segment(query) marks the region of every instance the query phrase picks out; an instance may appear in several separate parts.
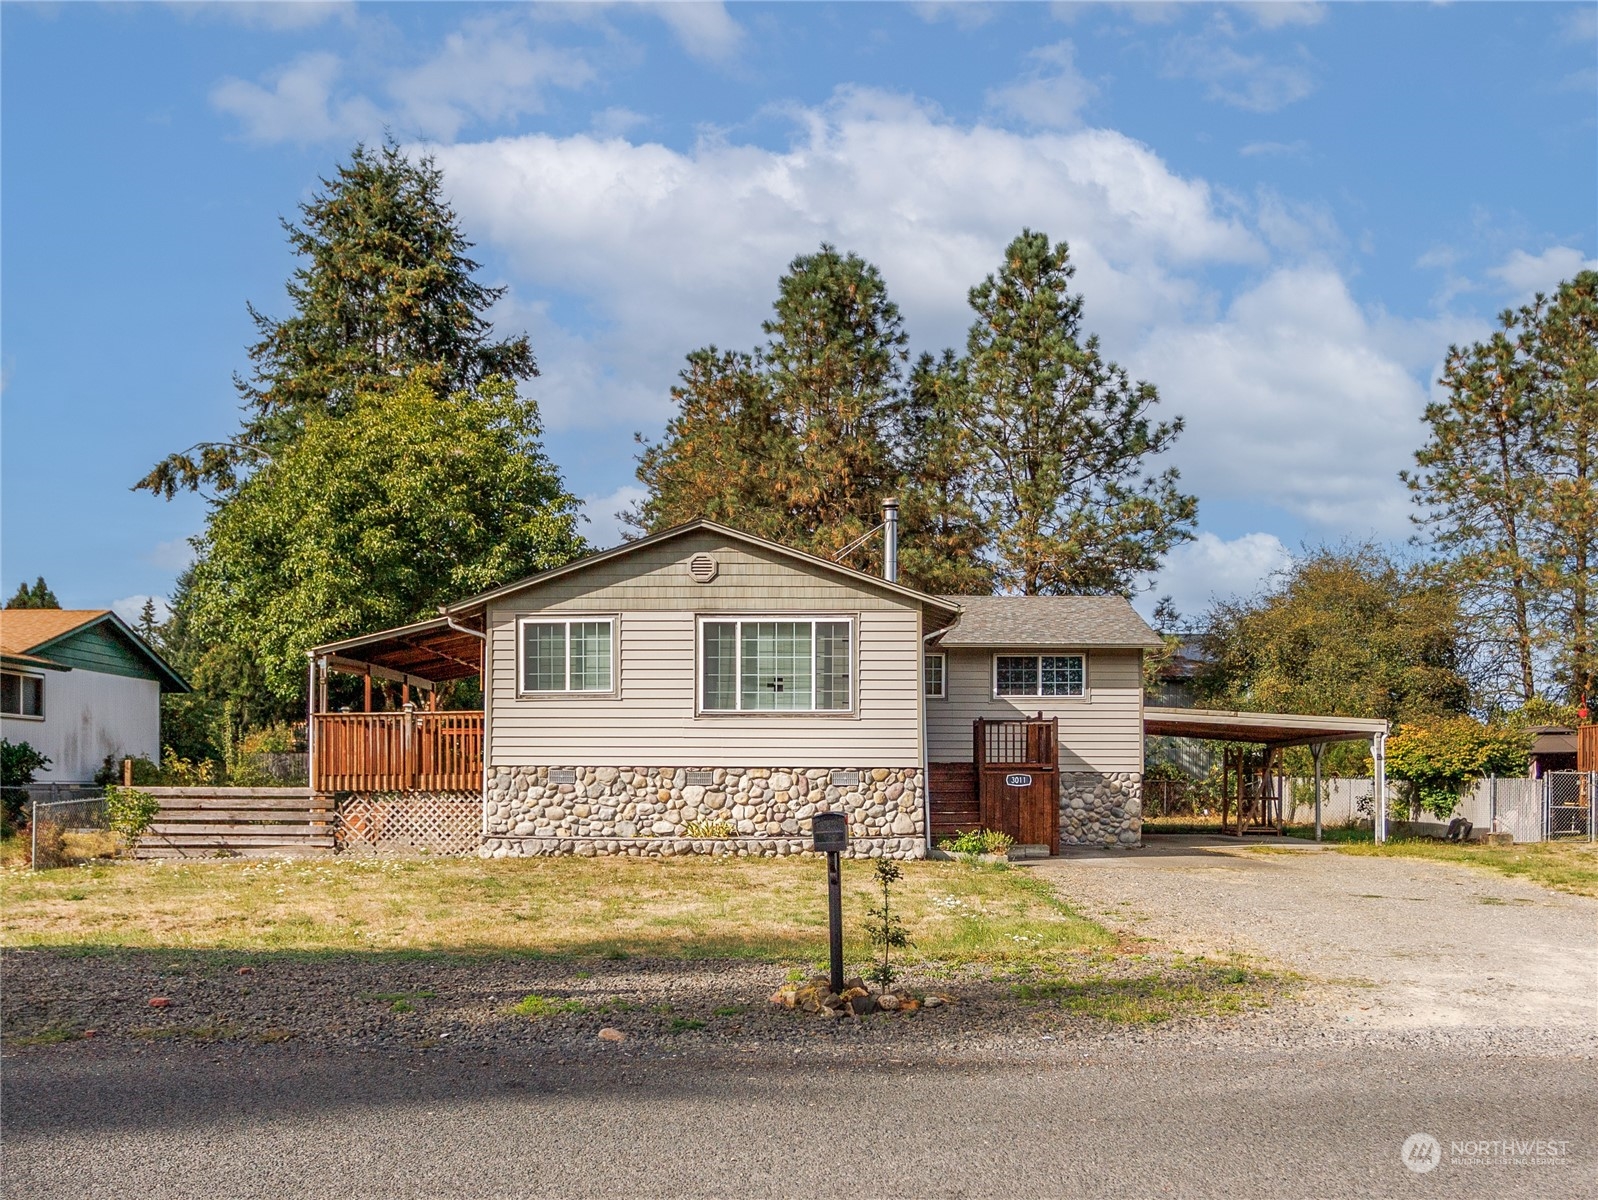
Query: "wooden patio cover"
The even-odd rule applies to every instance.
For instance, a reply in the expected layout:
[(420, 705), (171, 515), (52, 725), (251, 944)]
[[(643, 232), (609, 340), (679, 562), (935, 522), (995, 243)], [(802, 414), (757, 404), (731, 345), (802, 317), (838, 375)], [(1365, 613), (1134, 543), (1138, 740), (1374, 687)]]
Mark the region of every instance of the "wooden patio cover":
[(433, 685), (481, 675), (484, 642), (480, 634), (461, 629), (461, 623), (439, 618), (319, 646), (312, 653), (331, 669), (372, 676), (426, 688)]

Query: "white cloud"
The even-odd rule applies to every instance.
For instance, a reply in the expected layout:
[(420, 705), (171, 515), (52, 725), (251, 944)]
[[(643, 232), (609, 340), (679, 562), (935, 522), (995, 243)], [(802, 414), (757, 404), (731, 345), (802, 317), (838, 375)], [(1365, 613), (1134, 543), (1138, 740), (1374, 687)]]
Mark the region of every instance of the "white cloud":
[(1301, 157), (1309, 150), (1309, 143), (1301, 138), (1291, 142), (1261, 141), (1248, 143), (1241, 147), (1238, 152), (1241, 156), (1247, 157), (1270, 156), (1284, 156)]
[(1318, 3), (1301, 3), (1290, 0), (1257, 0), (1257, 2), (1236, 2), (1233, 7), (1247, 14), (1258, 27), (1265, 29), (1275, 29), (1287, 26), (1309, 26), (1319, 24), (1326, 16), (1326, 5)]
[(347, 24), (353, 24), (356, 13), (356, 5), (346, 0), (226, 0), (222, 2), (195, 3), (183, 2), (175, 3), (172, 7), (186, 17), (225, 20), (247, 27), (279, 32), (297, 31), (315, 27), (335, 19)]
[(919, 18), (928, 23), (950, 22), (963, 31), (975, 29), (989, 22), (995, 14), (995, 6), (980, 0), (920, 0), (909, 5)]
[(654, 6), (654, 10), (673, 32), (682, 48), (694, 57), (708, 61), (719, 62), (728, 60), (742, 47), (745, 31), (732, 17), (721, 0), (664, 0)]
[(248, 137), (263, 142), (290, 141), (308, 143), (334, 138), (369, 137), (381, 133), (383, 117), (374, 104), (360, 96), (340, 100), (333, 97), (334, 86), (342, 72), (342, 61), (330, 52), (314, 52), (303, 55), (270, 75), (268, 86), (228, 77), (211, 92), (212, 105), (240, 120)]
[[(1146, 146), (1109, 130), (1024, 135), (987, 126), (959, 127), (911, 99), (853, 90), (821, 108), (796, 111), (799, 130), (789, 148), (774, 150), (707, 136), (687, 152), (610, 137), (531, 135), (476, 144), (432, 147), (467, 228), (508, 252), (518, 281), (533, 294), (578, 295), (603, 328), (567, 335), (564, 345), (538, 340), (545, 374), (537, 389), (552, 425), (604, 426), (619, 418), (658, 418), (683, 353), (702, 344), (752, 346), (780, 274), (793, 257), (829, 240), (878, 264), (919, 345), (964, 344), (967, 290), (995, 267), (1004, 245), (1026, 225), (1070, 241), (1091, 324), (1111, 344), (1130, 345), (1148, 324), (1176, 319), (1204, 301), (1202, 289), (1183, 271), (1209, 262), (1260, 263), (1265, 249), (1236, 216), (1224, 211), (1205, 183), (1176, 175)], [(627, 382), (614, 389), (574, 389), (578, 403), (564, 403), (570, 375)]]
[(528, 44), (526, 33), (500, 18), (472, 20), (447, 36), (439, 52), (430, 61), (392, 73), (386, 86), (407, 127), (429, 137), (451, 139), (472, 119), (492, 121), (543, 110), (543, 92), (551, 86), (578, 88), (594, 79), (594, 69), (571, 49)]
[(175, 573), (180, 572), (194, 562), (196, 554), (190, 537), (183, 537), (157, 543), (146, 557), (152, 565)]
[(1203, 34), (1173, 37), (1166, 49), (1164, 72), (1168, 77), (1192, 79), (1205, 84), (1207, 97), (1250, 112), (1271, 113), (1312, 94), (1317, 86), (1308, 56), (1300, 47), (1296, 52), (1296, 61), (1274, 61), (1263, 54), (1242, 53), (1223, 38), (1227, 31), (1223, 25)]
[(112, 611), (130, 625), (137, 627), (141, 618), (143, 607), (147, 601), (153, 601), (156, 622), (164, 622), (170, 615), (170, 608), (165, 597), (140, 594), (130, 596), (115, 600), (110, 605)]
[(1398, 536), (1407, 528), (1408, 499), (1396, 476), (1418, 443), (1426, 389), (1396, 352), (1389, 336), (1356, 305), (1342, 278), (1326, 266), (1279, 269), (1235, 300), (1220, 321), (1158, 328), (1133, 358), (1139, 373), (1159, 384), (1166, 408), (1185, 416), (1188, 426), (1175, 453), (1186, 486), (1203, 498), (1274, 505), (1328, 530)]
[(609, 494), (588, 496), (583, 499), (582, 512), (588, 523), (579, 530), (595, 548), (610, 548), (623, 542), (623, 526), (618, 514), (647, 499), (648, 491), (635, 485), (624, 485)]
[(1529, 298), (1535, 292), (1552, 293), (1562, 283), (1583, 270), (1598, 269), (1598, 260), (1588, 258), (1577, 248), (1566, 246), (1554, 246), (1535, 256), (1517, 248), (1503, 263), (1487, 272), (1520, 296)]
[(1152, 589), (1139, 597), (1139, 607), (1150, 612), (1160, 596), (1170, 595), (1178, 611), (1191, 623), (1217, 601), (1250, 596), (1267, 585), (1273, 574), (1289, 565), (1292, 556), (1276, 535), (1255, 531), (1227, 541), (1209, 532), (1200, 532), (1194, 540), (1176, 548), (1167, 557)]
[(1078, 112), (1097, 94), (1097, 88), (1079, 74), (1075, 67), (1073, 43), (1067, 40), (1032, 51), (1029, 56), (1035, 65), (1024, 77), (1004, 87), (988, 91), (986, 99), (989, 107), (1015, 116), (1035, 127), (1065, 129), (1078, 125)]
[(291, 141), (300, 143), (380, 137), (387, 127), (423, 137), (451, 139), (473, 121), (494, 122), (541, 111), (550, 88), (579, 88), (595, 80), (594, 68), (576, 51), (528, 41), (525, 31), (508, 18), (492, 17), (469, 20), (445, 38), (435, 55), (417, 64), (386, 69), (370, 81), (387, 93), (389, 103), (379, 104), (345, 81), (346, 65), (337, 55), (323, 51), (306, 53), (268, 75), (263, 84), (229, 77), (212, 89), (213, 106), (238, 118), (249, 138), (265, 142)]

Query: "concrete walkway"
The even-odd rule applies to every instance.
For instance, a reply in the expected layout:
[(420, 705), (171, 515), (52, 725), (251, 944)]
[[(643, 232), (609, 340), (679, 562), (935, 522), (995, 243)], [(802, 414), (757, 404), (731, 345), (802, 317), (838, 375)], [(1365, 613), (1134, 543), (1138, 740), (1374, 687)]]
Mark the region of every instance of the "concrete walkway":
[(1598, 900), (1567, 895), (1474, 868), (1417, 860), (1346, 855), (1294, 839), (1248, 840), (1164, 835), (1131, 852), (1080, 851), (1024, 867), (1049, 880), (1079, 908), (1124, 930), (1149, 935), (1178, 949), (1253, 954), (1333, 985), (1334, 1019), (1351, 1026), (1393, 1030), (1515, 1031), (1590, 1050), (1598, 1031)]

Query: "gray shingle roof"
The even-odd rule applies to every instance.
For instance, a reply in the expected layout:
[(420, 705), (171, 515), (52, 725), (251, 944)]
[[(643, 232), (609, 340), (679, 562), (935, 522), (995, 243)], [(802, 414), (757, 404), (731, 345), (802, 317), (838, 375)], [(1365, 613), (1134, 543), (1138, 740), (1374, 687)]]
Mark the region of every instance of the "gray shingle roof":
[(1157, 648), (1162, 642), (1125, 599), (1115, 596), (945, 596), (963, 607), (964, 613), (936, 644), (943, 647), (1082, 647)]

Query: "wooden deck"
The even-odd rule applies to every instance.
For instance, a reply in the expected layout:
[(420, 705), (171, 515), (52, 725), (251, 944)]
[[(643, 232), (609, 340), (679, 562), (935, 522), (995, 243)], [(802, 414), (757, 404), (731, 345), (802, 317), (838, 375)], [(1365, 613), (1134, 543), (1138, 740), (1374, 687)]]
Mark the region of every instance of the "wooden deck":
[(393, 713), (314, 713), (311, 787), (319, 793), (420, 791), (480, 793), (483, 782), (484, 713), (458, 711)]

